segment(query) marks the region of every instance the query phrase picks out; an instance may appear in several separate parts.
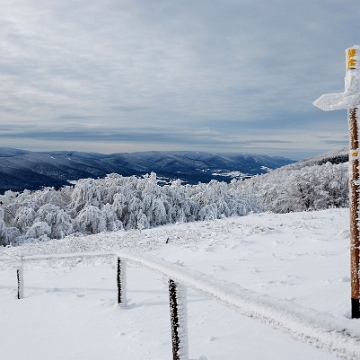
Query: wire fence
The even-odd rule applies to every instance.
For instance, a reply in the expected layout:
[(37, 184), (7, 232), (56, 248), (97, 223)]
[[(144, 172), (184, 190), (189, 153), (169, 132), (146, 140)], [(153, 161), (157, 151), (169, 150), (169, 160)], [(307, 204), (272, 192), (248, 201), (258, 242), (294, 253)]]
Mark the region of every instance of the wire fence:
[(186, 298), (187, 288), (190, 288), (229, 307), (246, 316), (258, 319), (290, 335), (294, 338), (322, 349), (342, 358), (349, 359), (360, 359), (360, 329), (348, 319), (338, 319), (311, 309), (306, 309), (288, 301), (271, 298), (241, 287), (236, 284), (226, 282), (187, 268), (161, 260), (123, 251), (113, 252), (89, 252), (66, 254), (40, 255), (11, 258), (0, 258), (0, 261), (17, 262), (17, 280), (18, 286), (17, 299), (24, 299), (24, 263), (42, 260), (115, 256), (117, 261), (116, 272), (117, 294), (117, 302), (119, 306), (126, 309), (127, 296), (126, 275), (127, 261), (146, 268), (167, 277), (168, 285), (173, 360), (189, 360), (187, 322), (187, 302)]

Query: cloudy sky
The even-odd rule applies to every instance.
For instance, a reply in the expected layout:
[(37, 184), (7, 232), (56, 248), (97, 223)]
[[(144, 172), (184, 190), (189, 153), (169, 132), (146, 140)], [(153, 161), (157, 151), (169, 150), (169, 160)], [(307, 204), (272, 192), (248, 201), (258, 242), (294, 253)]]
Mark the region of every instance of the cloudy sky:
[(158, 150), (185, 150), (258, 153), (301, 159), (329, 150), (347, 146), (348, 138), (346, 111), (324, 112), (311, 105), (321, 94), (344, 91), (345, 49), (360, 43), (360, 0), (262, 0), (22, 0), (0, 0), (0, 147), (15, 147), (34, 151), (73, 150), (107, 153)]

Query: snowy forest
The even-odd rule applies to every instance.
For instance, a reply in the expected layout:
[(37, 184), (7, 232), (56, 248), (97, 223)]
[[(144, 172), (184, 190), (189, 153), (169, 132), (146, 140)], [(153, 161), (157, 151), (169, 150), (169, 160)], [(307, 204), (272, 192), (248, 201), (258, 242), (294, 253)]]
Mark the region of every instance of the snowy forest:
[(192, 185), (182, 185), (179, 179), (168, 185), (159, 184), (155, 173), (141, 177), (126, 177), (116, 174), (110, 174), (102, 179), (81, 179), (73, 186), (62, 187), (58, 190), (47, 188), (38, 191), (6, 192), (0, 196), (0, 245), (19, 245), (26, 242), (37, 241), (46, 241), (50, 239), (61, 239), (70, 234), (91, 234), (108, 231), (136, 229), (140, 230), (170, 223), (198, 221), (245, 215), (251, 212), (270, 212), (281, 213), (318, 210), (334, 207), (348, 207), (348, 163), (334, 165), (329, 162), (323, 165), (308, 166), (298, 169), (288, 166), (245, 180), (234, 180), (229, 183), (214, 181)]

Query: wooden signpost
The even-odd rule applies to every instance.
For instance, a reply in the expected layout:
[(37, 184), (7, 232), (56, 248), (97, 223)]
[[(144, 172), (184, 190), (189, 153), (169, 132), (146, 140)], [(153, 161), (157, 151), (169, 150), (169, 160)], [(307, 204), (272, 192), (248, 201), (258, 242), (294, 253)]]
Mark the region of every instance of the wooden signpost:
[(314, 102), (314, 105), (325, 111), (344, 109), (348, 109), (348, 117), (350, 142), (349, 159), (350, 164), (349, 169), (350, 223), (350, 261), (351, 283), (351, 318), (360, 318), (360, 311), (359, 300), (360, 296), (359, 271), (359, 256), (360, 234), (359, 226), (360, 218), (360, 212), (359, 195), (360, 187), (359, 164), (359, 145), (358, 108), (360, 105), (360, 46), (356, 45), (346, 50), (346, 66), (345, 89), (345, 93), (330, 94), (322, 95), (319, 99)]

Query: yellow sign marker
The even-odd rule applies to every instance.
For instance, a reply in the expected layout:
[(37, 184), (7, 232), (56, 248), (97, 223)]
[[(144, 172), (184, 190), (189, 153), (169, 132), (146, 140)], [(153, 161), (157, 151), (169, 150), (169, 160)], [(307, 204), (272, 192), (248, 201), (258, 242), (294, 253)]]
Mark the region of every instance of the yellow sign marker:
[(351, 156), (356, 157), (358, 156), (358, 152), (353, 152), (352, 151)]
[(347, 69), (350, 70), (354, 70), (356, 65), (356, 59), (354, 58), (356, 55), (356, 49), (352, 48), (349, 48), (347, 52)]

